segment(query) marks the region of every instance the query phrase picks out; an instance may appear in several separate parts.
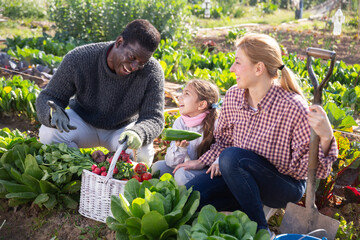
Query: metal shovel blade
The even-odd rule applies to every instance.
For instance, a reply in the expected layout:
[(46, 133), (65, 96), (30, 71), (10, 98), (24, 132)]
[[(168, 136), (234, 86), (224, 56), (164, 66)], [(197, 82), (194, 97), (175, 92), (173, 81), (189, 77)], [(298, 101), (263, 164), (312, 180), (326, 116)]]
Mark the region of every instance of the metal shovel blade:
[(286, 207), (286, 211), (281, 224), (280, 229), (279, 229), (281, 233), (285, 233), (306, 234), (310, 232), (315, 230), (322, 229), (326, 230), (326, 234), (317, 235), (315, 233), (311, 235), (320, 238), (325, 236), (329, 240), (335, 239), (336, 234), (340, 223), (336, 220), (322, 214), (317, 211), (308, 213), (305, 207), (300, 206), (293, 203), (288, 203)]

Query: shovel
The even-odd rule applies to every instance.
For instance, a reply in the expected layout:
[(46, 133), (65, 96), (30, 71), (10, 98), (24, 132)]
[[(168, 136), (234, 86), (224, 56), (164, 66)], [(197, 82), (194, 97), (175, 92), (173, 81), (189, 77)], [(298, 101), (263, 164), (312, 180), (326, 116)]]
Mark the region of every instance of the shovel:
[[(288, 203), (286, 207), (284, 216), (279, 230), (282, 233), (288, 233), (305, 234), (321, 229), (325, 232), (325, 237), (331, 240), (335, 238), (339, 225), (339, 221), (321, 214), (319, 213), (315, 203), (315, 184), (318, 161), (319, 136), (311, 128), (311, 133), (309, 155), (309, 160), (307, 186), (306, 191), (305, 208), (293, 203)], [(315, 48), (307, 48), (307, 67), (311, 81), (314, 87), (314, 95), (313, 104), (321, 105), (322, 101), (322, 90), (332, 74), (336, 55), (336, 52)], [(320, 58), (326, 60), (331, 59), (331, 62), (329, 70), (324, 80), (319, 84), (312, 67), (311, 62), (311, 57)]]

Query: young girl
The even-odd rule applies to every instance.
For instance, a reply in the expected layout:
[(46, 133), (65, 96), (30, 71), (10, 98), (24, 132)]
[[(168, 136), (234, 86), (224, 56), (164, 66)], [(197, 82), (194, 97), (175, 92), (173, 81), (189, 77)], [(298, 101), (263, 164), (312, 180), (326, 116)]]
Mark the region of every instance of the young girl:
[(208, 150), (213, 142), (213, 133), (217, 116), (217, 112), (219, 96), (218, 88), (213, 84), (204, 80), (192, 80), (185, 87), (182, 94), (179, 98), (179, 111), (181, 115), (180, 117), (176, 119), (172, 127), (178, 129), (198, 132), (203, 135), (203, 136), (192, 141), (172, 141), (166, 153), (165, 160), (158, 161), (153, 165), (152, 170), (154, 172), (160, 169), (160, 174), (169, 173), (173, 173), (175, 179), (179, 185), (183, 185), (200, 173), (201, 173), (207, 170), (190, 170), (188, 171), (181, 168), (174, 172), (176, 166), (187, 161), (195, 160)]

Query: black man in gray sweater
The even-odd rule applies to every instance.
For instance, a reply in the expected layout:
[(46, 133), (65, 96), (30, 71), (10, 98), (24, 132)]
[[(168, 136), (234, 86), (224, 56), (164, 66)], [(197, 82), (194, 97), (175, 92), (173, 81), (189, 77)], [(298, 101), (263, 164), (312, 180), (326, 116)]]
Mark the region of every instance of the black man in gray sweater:
[[(136, 151), (138, 161), (146, 162), (150, 167), (154, 154), (152, 142), (162, 131), (164, 124), (163, 114), (164, 102), (164, 74), (160, 65), (152, 56), (160, 41), (160, 35), (156, 28), (146, 20), (138, 19), (129, 23), (115, 42), (95, 43), (78, 47), (68, 53), (64, 58), (58, 69), (45, 89), (39, 95), (36, 104), (38, 118), (42, 125), (39, 132), (41, 142), (47, 144), (64, 142), (70, 147), (79, 147), (83, 148), (101, 146), (105, 147), (111, 151), (115, 151), (121, 141), (126, 138), (128, 146)], [(70, 109), (65, 110), (69, 105)]]

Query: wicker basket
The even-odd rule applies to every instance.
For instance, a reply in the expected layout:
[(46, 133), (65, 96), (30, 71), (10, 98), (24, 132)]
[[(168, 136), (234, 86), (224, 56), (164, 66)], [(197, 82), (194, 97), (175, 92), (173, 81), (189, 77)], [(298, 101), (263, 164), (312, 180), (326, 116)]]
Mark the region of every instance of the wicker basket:
[(110, 165), (108, 172), (106, 177), (98, 175), (87, 170), (83, 170), (82, 175), (80, 198), (79, 213), (84, 216), (91, 219), (105, 223), (108, 216), (113, 216), (111, 212), (111, 196), (114, 195), (119, 196), (120, 193), (123, 194), (127, 181), (118, 180), (112, 178), (114, 169), (116, 164), (116, 160), (119, 158), (121, 151), (126, 149), (127, 147), (126, 143), (123, 143), (117, 150)]

